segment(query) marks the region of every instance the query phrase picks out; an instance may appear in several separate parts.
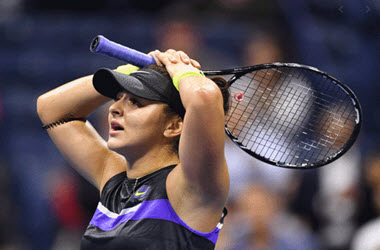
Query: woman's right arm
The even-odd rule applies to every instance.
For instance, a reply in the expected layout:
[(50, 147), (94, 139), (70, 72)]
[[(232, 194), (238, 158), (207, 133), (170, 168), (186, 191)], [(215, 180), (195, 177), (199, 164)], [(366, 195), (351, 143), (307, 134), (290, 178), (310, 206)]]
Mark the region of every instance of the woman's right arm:
[[(106, 143), (93, 127), (88, 121), (73, 120), (47, 129), (49, 135), (62, 154), (77, 171), (84, 177), (91, 182), (101, 191), (107, 180), (113, 176), (121, 172), (126, 170), (126, 163), (125, 158), (115, 152), (108, 149)], [(92, 76), (86, 76), (63, 85), (40, 96), (37, 101), (37, 112), (43, 124), (45, 125), (69, 118), (85, 118), (98, 107), (110, 100), (110, 99), (98, 93), (94, 88), (92, 82)]]

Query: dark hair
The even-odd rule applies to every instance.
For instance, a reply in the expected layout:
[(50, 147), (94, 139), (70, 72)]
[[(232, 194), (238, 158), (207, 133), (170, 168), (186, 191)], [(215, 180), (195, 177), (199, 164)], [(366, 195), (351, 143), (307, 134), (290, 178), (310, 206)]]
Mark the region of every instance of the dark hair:
[(221, 76), (213, 76), (208, 79), (210, 79), (216, 83), (220, 90), (222, 94), (223, 98), (223, 104), (224, 114), (227, 115), (230, 107), (230, 96), (229, 83)]
[[(223, 98), (223, 107), (225, 115), (227, 115), (230, 105), (230, 94), (229, 85), (228, 83), (223, 77), (219, 76), (213, 76), (208, 79), (211, 79), (218, 86), (222, 94)], [(154, 70), (159, 73), (171, 80), (171, 78), (165, 67), (156, 65), (150, 65), (143, 68), (148, 68)], [(176, 112), (168, 105), (165, 110), (165, 113), (170, 116), (177, 115), (181, 117), (182, 119), (184, 118), (184, 114), (179, 114)], [(173, 142), (173, 146), (172, 148), (175, 153), (178, 154), (179, 142), (179, 136), (178, 139)]]
[(157, 64), (153, 64), (151, 65), (145, 66), (144, 68), (150, 69), (154, 70), (159, 73), (165, 77), (169, 79), (171, 79), (171, 78), (165, 67), (156, 65)]

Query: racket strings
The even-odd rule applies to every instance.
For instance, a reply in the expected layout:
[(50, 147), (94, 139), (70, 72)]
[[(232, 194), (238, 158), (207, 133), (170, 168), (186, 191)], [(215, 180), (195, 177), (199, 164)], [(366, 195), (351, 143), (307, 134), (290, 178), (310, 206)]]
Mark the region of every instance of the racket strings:
[[(328, 106), (324, 109), (320, 110), (321, 114), (327, 118), (321, 119), (322, 121), (320, 125), (321, 129), (319, 130), (317, 135), (320, 139), (319, 143), (322, 145), (320, 155), (321, 158), (325, 158), (340, 151), (347, 142), (351, 136), (354, 129), (353, 119), (348, 116), (343, 114), (351, 113), (352, 118), (352, 110), (349, 108), (350, 106), (347, 102), (345, 103), (340, 100), (337, 101), (341, 103), (338, 106), (335, 101), (332, 106), (330, 102), (334, 102), (332, 95), (331, 97), (331, 101), (329, 101)], [(339, 95), (338, 89), (334, 92)], [(332, 85), (331, 83), (328, 85)]]
[(254, 101), (258, 101), (253, 99), (253, 97), (256, 93), (257, 89), (252, 93), (253, 96), (251, 96), (251, 93), (253, 89), (251, 86), (251, 84), (254, 79), (254, 77), (248, 77), (247, 82), (244, 78), (241, 82), (238, 83), (240, 84), (233, 87), (236, 88), (237, 92), (241, 92), (245, 93), (243, 101), (249, 99), (248, 103), (245, 101), (239, 105), (237, 103), (233, 102), (233, 104), (232, 108), (235, 109), (230, 112), (236, 116), (232, 117), (236, 119), (233, 123), (235, 126), (231, 129), (235, 130), (236, 129), (240, 130), (237, 127), (242, 121), (244, 119), (243, 123), (244, 122), (246, 121), (244, 120), (249, 118), (245, 115), (247, 113), (247, 109), (252, 109), (250, 104)]
[(261, 157), (267, 158), (271, 161), (296, 165), (303, 165), (321, 160), (340, 150), (351, 136), (355, 126), (353, 119), (353, 109), (348, 102), (352, 100), (344, 94), (340, 86), (334, 84), (330, 78), (324, 77), (312, 71), (289, 68), (273, 68), (248, 73), (236, 80), (231, 86), (231, 94), (241, 92), (245, 97), (241, 100), (233, 99), (231, 112), (226, 119), (227, 127), (238, 140), (246, 147)]
[[(244, 76), (240, 82), (234, 86), (235, 90), (234, 92), (239, 92), (243, 91), (244, 95), (244, 102), (239, 103), (233, 102), (233, 109), (231, 113), (233, 115), (230, 120), (230, 128), (232, 128), (232, 131), (240, 131), (246, 129), (240, 126), (247, 121), (247, 124), (253, 124), (247, 120), (256, 121), (256, 116), (260, 113), (254, 110), (255, 106), (251, 104), (257, 102), (260, 100), (253, 98), (257, 96), (257, 91), (260, 91), (259, 88), (254, 89), (252, 83), (254, 80), (254, 76), (247, 76), (249, 77)], [(247, 111), (247, 109), (251, 109), (251, 111)], [(251, 114), (248, 116), (245, 114)]]
[[(293, 122), (292, 127), (296, 129), (296, 130), (288, 134), (284, 140), (286, 145), (284, 149), (281, 153), (285, 153), (279, 161), (287, 162), (292, 157), (298, 158), (297, 154), (293, 156), (292, 154), (286, 152), (291, 152), (290, 148), (292, 147), (293, 142), (300, 132), (300, 130), (304, 127), (302, 123), (306, 120), (307, 113), (309, 110), (311, 97), (307, 94), (311, 89), (310, 87), (297, 84), (298, 83), (293, 80), (302, 77), (300, 81), (304, 81), (304, 74), (296, 74), (301, 72), (294, 72), (290, 73), (286, 73), (287, 77), (285, 79), (287, 82), (285, 89), (290, 89), (289, 93), (285, 97), (286, 100), (293, 100), (294, 102), (289, 101), (286, 106), (285, 110), (290, 109), (290, 117)], [(298, 89), (293, 91), (289, 88), (289, 84), (293, 84), (294, 86), (299, 87)], [(290, 121), (287, 127), (288, 131), (290, 128)], [(276, 153), (275, 158), (279, 156), (279, 152)], [(305, 159), (307, 162), (308, 160), (306, 157)]]
[[(298, 149), (293, 156), (297, 159), (296, 164), (302, 164), (301, 160), (307, 162), (314, 160), (315, 152), (311, 149), (315, 149), (318, 147), (318, 143), (314, 145), (314, 140), (307, 140), (304, 139), (300, 140)], [(304, 107), (308, 107), (307, 112), (310, 115), (309, 111), (312, 104), (315, 100), (316, 97), (314, 95), (311, 86), (311, 82), (307, 79), (311, 76), (308, 76), (307, 72), (302, 72), (300, 82), (304, 84), (304, 81), (307, 85), (307, 87), (301, 84), (293, 83), (297, 87), (307, 89), (307, 94), (310, 94), (310, 97), (306, 103), (302, 99), (300, 107), (303, 103)], [(299, 117), (304, 121), (308, 121), (300, 126), (297, 135), (297, 136), (302, 135), (302, 137), (307, 138), (309, 134), (311, 135), (315, 133), (316, 129), (313, 123), (311, 123), (309, 118), (303, 117)], [(288, 157), (292, 157), (290, 154)], [(306, 94), (306, 93), (299, 93), (302, 94)], [(287, 161), (288, 159), (284, 160)]]
[[(262, 105), (256, 105), (256, 110), (258, 111), (258, 115), (255, 117), (260, 119), (255, 119), (259, 124), (258, 126), (254, 126), (257, 124), (250, 125), (254, 127), (252, 133), (246, 134), (251, 137), (247, 139), (251, 142), (256, 141), (252, 139), (253, 136), (257, 137), (254, 150), (258, 151), (258, 147), (261, 147), (260, 153), (263, 153), (263, 150), (268, 151), (268, 149), (276, 149), (278, 145), (273, 145), (274, 143), (268, 143), (268, 139), (272, 133), (270, 128), (267, 132), (265, 128), (268, 127), (268, 121), (271, 125), (274, 120), (269, 117), (274, 113), (274, 109), (268, 109), (268, 107), (275, 107), (275, 105), (272, 105), (273, 101), (277, 99), (277, 103), (282, 100), (276, 96), (278, 90), (273, 94), (274, 87), (277, 87), (272, 83), (275, 83), (279, 77), (279, 75), (277, 75), (277, 79), (273, 79), (276, 75), (275, 73), (283, 73), (277, 70), (271, 73), (267, 69), (264, 73), (264, 77), (260, 74), (256, 74), (255, 76), (251, 76), (252, 80), (255, 80), (266, 84), (262, 84), (261, 88), (256, 89), (263, 94), (259, 98), (265, 100), (260, 100), (258, 103)], [(273, 100), (269, 104), (266, 100), (268, 96), (272, 96)], [(271, 138), (271, 140), (275, 139), (275, 140), (279, 141), (279, 137), (275, 138)], [(260, 126), (263, 120), (265, 121), (265, 125)], [(264, 109), (265, 111), (261, 116), (260, 113)], [(265, 77), (269, 75), (269, 78)], [(264, 81), (265, 78), (268, 81)], [(269, 87), (268, 85), (273, 85)], [(290, 124), (288, 122), (288, 127)]]
[[(268, 140), (270, 137), (265, 139), (267, 139), (267, 140), (265, 145), (269, 145), (268, 146), (267, 148), (262, 148), (259, 154), (265, 155), (268, 150), (272, 149), (276, 149), (276, 146), (278, 146), (277, 140), (275, 143), (273, 140)], [(272, 126), (275, 121), (275, 119), (267, 119), (265, 122), (264, 126), (262, 127), (260, 132), (264, 132), (265, 128), (270, 128), (266, 131), (267, 137), (271, 134), (272, 134)], [(287, 122), (287, 126), (283, 129), (286, 131), (290, 131), (291, 130), (290, 126), (291, 124)], [(290, 83), (286, 81), (287, 79), (285, 78), (281, 83), (280, 81), (281, 86), (286, 82), (286, 86)], [(279, 101), (280, 101), (280, 97), (278, 100), (277, 98), (277, 102), (272, 101), (273, 106), (276, 107)], [(278, 154), (279, 153), (285, 153), (286, 151), (286, 147), (282, 152), (281, 151), (277, 151), (276, 156), (274, 157), (275, 159)], [(271, 114), (273, 117), (273, 114), (277, 115), (279, 113), (273, 110)], [(287, 92), (286, 98), (288, 98), (291, 94), (291, 92)], [(265, 115), (271, 110), (267, 109), (266, 108)], [(286, 110), (289, 104), (289, 103), (283, 108)], [(291, 134), (292, 133), (288, 133), (288, 138)], [(271, 155), (267, 157), (272, 157), (273, 151)], [(292, 95), (294, 96), (294, 92)], [(287, 141), (287, 139), (284, 140)], [(265, 152), (262, 151), (266, 150), (265, 151)]]
[[(318, 160), (318, 158), (320, 154), (317, 150), (320, 144), (317, 140), (316, 142), (313, 137), (309, 137), (305, 136), (305, 139), (301, 140), (299, 150), (297, 151), (297, 155), (303, 155), (303, 157), (298, 157), (298, 162), (296, 163), (300, 163), (301, 159), (304, 159), (306, 162)], [(308, 134), (308, 131), (312, 132), (311, 135), (315, 135), (316, 131), (318, 131), (318, 123), (314, 122), (318, 120), (318, 115), (312, 112), (311, 116), (312, 118), (301, 128), (303, 129), (302, 133), (306, 135)], [(318, 102), (319, 97), (314, 95), (313, 91), (311, 100), (315, 103), (319, 103)], [(304, 75), (307, 80), (308, 78), (312, 79), (312, 76), (310, 76), (309, 72), (304, 72)], [(326, 149), (326, 153), (330, 152)], [(327, 79), (323, 79), (323, 81), (325, 80)], [(322, 82), (319, 84), (323, 84)], [(311, 84), (310, 81), (309, 84)]]
[[(347, 142), (347, 140), (341, 141), (344, 143), (338, 143), (341, 145), (337, 145), (339, 135), (340, 135), (344, 126), (341, 116), (337, 113), (336, 108), (340, 108), (344, 107), (346, 111), (349, 105), (339, 106), (334, 101), (333, 95), (341, 95), (336, 86), (335, 88), (336, 84), (332, 84), (331, 79), (324, 78), (323, 81), (320, 81), (320, 85), (325, 88), (328, 93), (332, 92), (332, 95), (327, 94), (318, 89), (318, 92), (323, 98), (313, 94), (316, 103), (321, 106), (318, 111), (319, 115), (314, 115), (312, 120), (317, 126), (313, 126), (310, 122), (306, 125), (313, 127), (321, 126), (321, 124), (318, 124), (318, 119), (321, 113), (325, 115), (325, 114), (329, 114), (326, 120), (322, 123), (322, 126), (332, 128), (334, 132), (326, 130), (333, 133), (328, 133), (321, 131), (317, 129), (317, 135), (314, 135), (315, 138), (320, 138), (320, 141), (316, 142), (313, 138), (308, 138), (308, 141), (302, 140), (299, 142), (302, 143), (307, 147), (302, 147), (307, 151), (298, 150), (297, 154), (301, 154), (304, 153), (305, 157), (303, 157), (306, 161), (308, 157), (313, 161), (323, 159), (336, 152), (340, 149), (343, 144)], [(309, 146), (313, 147), (318, 150), (310, 150)], [(323, 147), (320, 147), (321, 141), (325, 143), (322, 143)], [(310, 78), (314, 77), (309, 75), (308, 77)], [(326, 100), (327, 96), (330, 100)], [(337, 128), (338, 125), (341, 128)], [(335, 134), (335, 137), (332, 135)], [(342, 102), (341, 100), (338, 101)]]
[[(255, 111), (251, 113), (250, 117), (244, 116), (245, 120), (247, 118), (254, 121), (254, 122), (258, 121), (257, 117), (263, 119), (265, 115), (265, 112), (261, 118), (260, 113), (264, 106), (264, 105), (261, 104), (265, 104), (265, 100), (261, 100), (257, 98), (258, 92), (261, 92), (260, 96), (262, 96), (265, 92), (267, 90), (271, 91), (271, 89), (266, 86), (264, 87), (266, 88), (258, 88), (252, 92), (254, 98), (251, 97), (253, 96), (248, 95), (247, 98), (250, 101), (244, 105), (238, 105), (236, 106), (237, 108), (243, 106), (243, 108), (239, 110), (246, 112), (249, 107), (250, 109), (252, 101), (253, 102), (257, 102), (262, 105), (256, 105), (256, 107), (252, 110)], [(250, 84), (251, 83), (257, 78), (261, 81), (263, 82), (264, 78), (267, 75), (265, 74), (264, 73), (264, 77), (257, 75), (249, 76), (248, 80)], [(250, 123), (249, 132), (247, 130), (247, 128), (243, 129), (243, 133), (244, 132), (248, 132), (248, 136), (250, 135), (252, 137), (255, 133), (257, 129), (253, 131), (250, 129), (256, 124), (254, 123)], [(233, 128), (235, 130), (237, 126), (240, 122), (241, 124), (242, 119), (238, 119), (237, 122)], [(251, 94), (246, 91), (245, 94)], [(256, 128), (260, 128), (260, 126), (255, 126)], [(246, 139), (248, 140), (253, 141), (248, 138)], [(240, 129), (239, 126), (238, 129)], [(271, 80), (270, 78), (269, 81)]]
[[(295, 111), (293, 108), (294, 112), (290, 112), (290, 118), (292, 119), (296, 116), (297, 112), (299, 114), (303, 114), (303, 110), (301, 111), (300, 112), (301, 105), (304, 101), (304, 100), (307, 96), (308, 95), (304, 95), (304, 97), (300, 100), (301, 95), (299, 93), (296, 97), (296, 91), (289, 91), (285, 98), (286, 99), (288, 100), (296, 98), (293, 107), (296, 107)], [(287, 158), (283, 159), (282, 157), (280, 160), (285, 162), (289, 160), (289, 157), (293, 157), (290, 153), (286, 155), (287, 154), (285, 153), (290, 151), (290, 147), (292, 147), (292, 143), (291, 142), (293, 141), (297, 131), (294, 132), (296, 133), (288, 133), (288, 134), (285, 139), (286, 146), (283, 151), (284, 152), (281, 152), (286, 154), (282, 156)], [(286, 104), (285, 110), (292, 107), (290, 101)], [(287, 87), (291, 82), (291, 78), (289, 78), (288, 80)], [(295, 123), (297, 123), (300, 121), (299, 117), (297, 117)], [(286, 128), (286, 129), (290, 129), (290, 122), (289, 122)], [(301, 123), (298, 129), (299, 129), (303, 128), (302, 127)], [(276, 157), (278, 157), (279, 152), (277, 152)], [(304, 110), (307, 106), (308, 105), (304, 105)]]
[[(275, 72), (272, 74), (267, 71), (263, 73), (265, 73), (265, 75), (269, 75), (271, 76), (268, 80), (266, 84), (265, 88), (262, 92), (262, 105), (259, 106), (258, 115), (264, 108), (264, 112), (262, 115), (261, 120), (262, 118), (265, 122), (262, 126), (258, 126), (253, 130), (253, 134), (251, 136), (248, 140), (252, 141), (252, 138), (256, 132), (258, 135), (262, 134), (264, 128), (267, 127), (267, 122), (271, 120), (269, 119), (268, 118), (268, 111), (271, 110), (267, 107), (271, 107), (269, 103), (267, 103), (268, 99), (268, 97), (272, 95), (274, 88), (275, 87), (269, 86), (268, 86), (272, 81), (275, 76)], [(260, 141), (257, 141), (259, 145), (264, 139), (263, 137), (259, 137)], [(265, 78), (266, 77), (262, 78), (265, 79)], [(265, 98), (264, 96), (265, 93)]]
[[(347, 105), (337, 105), (337, 103), (333, 101), (338, 99), (332, 95), (329, 95), (325, 93), (321, 93), (321, 95), (325, 98), (318, 98), (326, 103), (323, 106), (326, 108), (321, 110), (322, 111), (329, 115), (328, 116), (323, 125), (325, 126), (327, 121), (331, 118), (331, 124), (333, 124), (342, 128), (343, 128), (346, 123), (347, 125), (347, 123), (349, 116), (345, 116), (343, 115), (347, 114), (347, 109), (351, 106)], [(336, 85), (335, 84), (331, 84), (331, 79), (330, 81), (326, 81), (325, 85), (329, 87), (325, 90), (329, 92), (335, 91), (333, 93), (336, 97), (336, 95), (340, 95), (338, 98), (341, 98), (341, 92), (337, 90), (340, 90), (334, 86)], [(339, 99), (338, 100), (341, 104), (343, 101)], [(331, 100), (325, 100), (326, 97), (330, 99)], [(330, 104), (333, 102), (333, 105)], [(340, 109), (344, 109), (343, 111)], [(351, 111), (348, 112), (351, 113)], [(340, 123), (343, 122), (343, 124)], [(340, 129), (339, 132), (341, 131)]]

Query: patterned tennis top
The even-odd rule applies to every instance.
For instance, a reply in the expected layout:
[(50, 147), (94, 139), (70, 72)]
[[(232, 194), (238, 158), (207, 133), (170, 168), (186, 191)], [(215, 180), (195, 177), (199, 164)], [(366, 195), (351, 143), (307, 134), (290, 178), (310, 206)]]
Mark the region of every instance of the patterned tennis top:
[(166, 180), (168, 175), (175, 165), (161, 169), (148, 175), (137, 179), (128, 179), (125, 172), (113, 176), (105, 185), (102, 192), (101, 197), (94, 215), (87, 228), (81, 242), (81, 249), (171, 249), (214, 249), (218, 236), (219, 232), (222, 227), (224, 218), (228, 211), (224, 208), (220, 221), (213, 231), (206, 233), (199, 232), (191, 228), (183, 222), (175, 212), (168, 199), (166, 188)]

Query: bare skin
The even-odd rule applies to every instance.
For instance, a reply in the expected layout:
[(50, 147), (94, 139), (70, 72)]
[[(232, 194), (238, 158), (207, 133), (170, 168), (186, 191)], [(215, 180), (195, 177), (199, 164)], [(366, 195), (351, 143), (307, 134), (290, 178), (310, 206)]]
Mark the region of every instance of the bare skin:
[[(136, 97), (126, 92), (120, 92), (116, 101), (109, 109), (110, 136), (108, 142), (103, 140), (89, 122), (75, 121), (69, 122), (48, 130), (49, 135), (60, 151), (77, 170), (101, 191), (106, 182), (113, 176), (126, 170), (129, 178), (141, 177), (169, 165), (178, 164), (168, 176), (166, 185), (169, 200), (179, 217), (188, 225), (198, 231), (207, 232), (213, 230), (219, 221), (228, 195), (229, 185), (229, 176), (224, 154), (224, 116), (222, 95), (214, 82), (206, 78), (198, 76), (186, 76), (179, 83), (180, 96), (186, 111), (184, 120), (176, 116), (168, 116), (164, 114), (165, 104)], [(92, 76), (87, 76), (61, 86), (39, 97), (37, 103), (37, 108), (41, 121), (46, 124), (68, 117), (85, 117), (110, 99), (97, 93), (92, 84)], [(199, 69), (199, 64), (180, 51), (169, 50), (164, 53), (157, 51), (150, 53), (156, 60), (157, 64), (165, 66), (171, 76), (178, 72), (195, 71)], [(171, 142), (180, 135), (179, 158), (171, 149)], [(112, 122), (122, 125), (123, 130), (113, 130)]]

